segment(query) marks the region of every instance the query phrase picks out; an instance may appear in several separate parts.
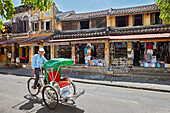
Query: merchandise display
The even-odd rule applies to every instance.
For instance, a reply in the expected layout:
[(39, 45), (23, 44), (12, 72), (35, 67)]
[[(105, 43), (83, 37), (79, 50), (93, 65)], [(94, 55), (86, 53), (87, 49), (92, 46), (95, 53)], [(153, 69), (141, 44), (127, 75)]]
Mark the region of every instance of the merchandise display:
[(123, 66), (127, 65), (127, 43), (125, 42), (114, 42), (110, 44), (110, 55), (111, 59), (110, 57), (111, 63), (111, 65), (116, 66), (118, 66), (123, 65)]

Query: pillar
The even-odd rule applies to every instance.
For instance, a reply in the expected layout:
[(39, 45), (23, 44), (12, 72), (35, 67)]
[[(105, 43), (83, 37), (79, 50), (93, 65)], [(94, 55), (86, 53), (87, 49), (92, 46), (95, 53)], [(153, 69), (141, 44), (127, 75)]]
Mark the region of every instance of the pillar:
[(14, 50), (15, 52), (14, 44), (12, 44), (12, 46), (11, 50), (12, 48), (11, 53), (12, 51), (11, 55), (12, 53), (11, 59), (11, 63), (14, 63), (15, 61), (14, 57), (15, 59), (15, 55)]
[(30, 45), (29, 48), (30, 49), (29, 52), (29, 61), (31, 64), (33, 53), (33, 47), (35, 47)]
[(55, 58), (54, 57), (54, 45), (51, 45), (51, 59)]
[(131, 66), (132, 66), (132, 59), (133, 54), (132, 50), (133, 52), (132, 47), (132, 41), (128, 41), (127, 44), (127, 64)]
[(75, 60), (75, 44), (73, 44), (71, 45), (72, 53), (72, 60), (76, 61)]
[(105, 43), (105, 67), (108, 68), (109, 68), (109, 60), (110, 62), (109, 55), (109, 42), (108, 39)]

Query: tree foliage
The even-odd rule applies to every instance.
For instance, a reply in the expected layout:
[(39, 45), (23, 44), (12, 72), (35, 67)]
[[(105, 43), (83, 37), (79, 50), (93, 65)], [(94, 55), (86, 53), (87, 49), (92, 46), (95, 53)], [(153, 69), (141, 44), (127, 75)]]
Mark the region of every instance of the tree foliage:
[(155, 4), (158, 5), (159, 9), (160, 7), (160, 18), (163, 19), (167, 20), (169, 25), (170, 23), (170, 0), (155, 0)]
[[(7, 20), (11, 20), (13, 16), (13, 11), (15, 11), (14, 4), (11, 0), (0, 0), (0, 13), (1, 17), (6, 19)], [(4, 28), (3, 24), (3, 20), (1, 19), (0, 19), (0, 28), (4, 31), (5, 26)]]
[[(13, 16), (13, 12), (15, 11), (14, 2), (13, 4), (12, 0), (0, 0), (0, 15), (1, 17), (6, 19), (7, 20), (11, 20)], [(37, 9), (37, 8), (41, 10), (39, 11), (44, 11), (44, 10), (46, 11), (50, 9), (50, 5), (53, 3), (52, 0), (21, 0), (21, 4), (23, 4), (27, 6), (32, 5), (35, 7), (32, 9)], [(3, 32), (4, 30), (3, 21), (4, 20), (0, 19), (0, 27)]]

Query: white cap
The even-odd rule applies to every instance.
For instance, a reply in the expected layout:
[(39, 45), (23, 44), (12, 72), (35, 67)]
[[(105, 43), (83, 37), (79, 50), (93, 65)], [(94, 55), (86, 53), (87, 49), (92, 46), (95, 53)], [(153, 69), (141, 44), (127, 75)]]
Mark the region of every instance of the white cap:
[(41, 51), (45, 53), (45, 50), (42, 48), (40, 48), (38, 52)]
[(44, 49), (42, 48), (40, 48), (39, 51), (44, 51)]

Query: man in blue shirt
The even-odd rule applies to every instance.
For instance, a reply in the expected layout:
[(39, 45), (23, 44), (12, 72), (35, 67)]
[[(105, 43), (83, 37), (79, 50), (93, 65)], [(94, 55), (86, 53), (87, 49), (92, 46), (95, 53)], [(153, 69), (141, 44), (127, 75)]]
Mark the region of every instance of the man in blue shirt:
[(39, 52), (39, 54), (35, 54), (32, 58), (32, 72), (35, 73), (36, 77), (35, 79), (34, 86), (32, 86), (33, 89), (37, 89), (36, 88), (39, 78), (39, 76), (40, 68), (44, 68), (42, 66), (43, 63), (47, 61), (43, 55), (45, 51), (44, 50), (43, 48), (40, 48), (38, 52)]

